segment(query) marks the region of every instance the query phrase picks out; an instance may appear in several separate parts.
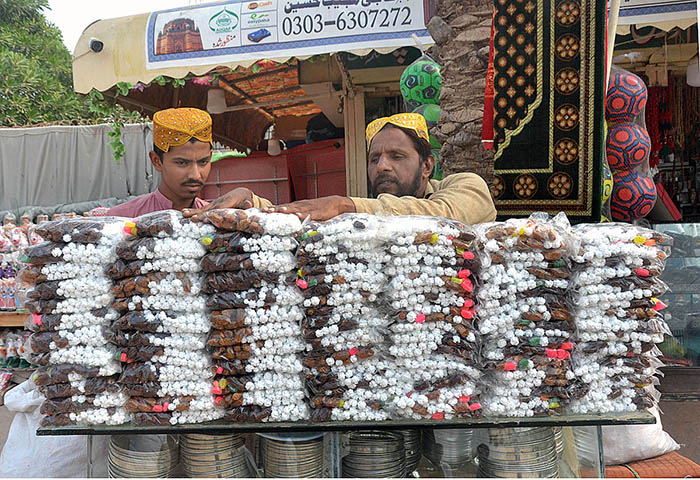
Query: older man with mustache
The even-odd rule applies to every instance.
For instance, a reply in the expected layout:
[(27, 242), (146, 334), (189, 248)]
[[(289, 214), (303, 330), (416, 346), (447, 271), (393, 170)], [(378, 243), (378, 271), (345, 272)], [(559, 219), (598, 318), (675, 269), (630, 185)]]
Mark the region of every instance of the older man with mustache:
[(324, 221), (344, 213), (360, 213), (402, 215), (425, 215), (451, 218), (467, 224), (476, 224), (495, 220), (496, 210), (485, 181), (474, 173), (460, 173), (448, 176), (442, 181), (430, 180), (435, 161), (430, 148), (428, 131), (424, 116), (412, 113), (403, 113), (373, 121), (367, 126), (366, 137), (368, 148), (368, 175), (372, 189), (373, 199), (338, 196), (332, 196), (309, 200), (302, 200), (274, 207), (268, 200), (258, 197), (246, 188), (238, 188), (219, 198), (203, 208), (182, 210), (185, 216), (192, 216), (196, 220), (203, 211), (216, 208), (264, 208), (268, 211), (297, 214), (301, 219), (309, 217), (313, 220)]

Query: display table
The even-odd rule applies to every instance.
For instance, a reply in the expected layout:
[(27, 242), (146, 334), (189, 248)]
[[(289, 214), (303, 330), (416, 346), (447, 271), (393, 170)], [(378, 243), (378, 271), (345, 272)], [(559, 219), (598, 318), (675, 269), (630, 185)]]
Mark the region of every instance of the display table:
[[(197, 424), (170, 426), (137, 426), (129, 424), (116, 426), (73, 426), (41, 428), (36, 431), (38, 436), (59, 435), (87, 435), (88, 455), (91, 460), (88, 466), (88, 476), (93, 476), (93, 465), (104, 452), (95, 452), (92, 444), (95, 436), (112, 435), (178, 434), (273, 433), (282, 435), (294, 432), (326, 432), (324, 445), (328, 460), (328, 477), (342, 478), (342, 458), (347, 451), (347, 437), (345, 432), (356, 430), (446, 429), (477, 429), (486, 433), (486, 429), (497, 429), (527, 427), (572, 427), (568, 436), (570, 443), (575, 437), (586, 438), (583, 442), (575, 441), (585, 447), (585, 453), (571, 445), (564, 446), (564, 451), (575, 452), (562, 455), (559, 466), (561, 476), (583, 476), (604, 477), (601, 425), (655, 424), (655, 417), (647, 412), (634, 412), (621, 414), (575, 415), (523, 418), (500, 417), (473, 419), (455, 419), (448, 421), (426, 420), (397, 420), (374, 423), (366, 422), (322, 422), (248, 423), (238, 424), (222, 421)], [(418, 468), (422, 477), (458, 476), (462, 477), (477, 476), (475, 462), (456, 471), (447, 471), (423, 458)]]

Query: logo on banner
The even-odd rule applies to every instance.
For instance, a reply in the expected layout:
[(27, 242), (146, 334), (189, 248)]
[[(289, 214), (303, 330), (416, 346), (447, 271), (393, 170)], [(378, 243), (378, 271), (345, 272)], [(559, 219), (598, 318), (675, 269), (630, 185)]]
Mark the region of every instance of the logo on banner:
[(273, 1), (269, 0), (268, 1), (258, 2), (253, 2), (249, 4), (248, 5), (248, 9), (253, 10), (259, 8), (257, 7), (262, 7), (271, 6)]
[(239, 16), (225, 8), (211, 17), (209, 21), (209, 26), (212, 31), (218, 34), (232, 32), (239, 24)]

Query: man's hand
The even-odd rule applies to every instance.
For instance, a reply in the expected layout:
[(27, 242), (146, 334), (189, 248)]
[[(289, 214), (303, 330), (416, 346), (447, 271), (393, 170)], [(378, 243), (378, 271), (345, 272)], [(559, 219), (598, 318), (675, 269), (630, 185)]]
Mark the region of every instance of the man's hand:
[(204, 212), (215, 209), (232, 208), (245, 209), (253, 207), (253, 194), (251, 190), (243, 187), (239, 187), (227, 193), (213, 201), (201, 209), (184, 209), (182, 212), (184, 217), (190, 217), (194, 221), (200, 221)]
[(345, 213), (355, 213), (355, 208), (354, 203), (350, 198), (341, 196), (331, 196), (315, 199), (298, 201), (287, 204), (277, 206), (267, 207), (264, 211), (270, 213), (274, 212), (292, 214), (297, 215), (302, 221), (308, 217), (312, 220), (319, 221), (324, 221)]

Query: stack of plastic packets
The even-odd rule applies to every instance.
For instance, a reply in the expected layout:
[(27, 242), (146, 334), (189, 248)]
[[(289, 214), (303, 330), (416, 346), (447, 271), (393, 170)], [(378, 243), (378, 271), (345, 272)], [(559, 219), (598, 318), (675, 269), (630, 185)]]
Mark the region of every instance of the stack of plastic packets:
[(385, 287), (387, 278), (383, 271), (387, 257), (380, 234), (386, 219), (366, 214), (346, 214), (324, 223), (308, 227), (304, 232), (298, 252), (299, 267), (297, 284), (304, 293), (304, 322), (303, 326), (306, 348), (304, 363), (307, 388), (310, 396), (311, 417), (313, 421), (346, 420), (378, 421), (389, 418), (390, 410), (383, 407), (392, 399), (388, 391), (389, 381), (385, 374), (388, 366), (387, 356), (377, 354), (384, 349), (388, 323), (386, 312), (380, 309), (379, 296)]
[(482, 402), (486, 414), (524, 417), (561, 412), (570, 399), (570, 383), (573, 378), (570, 362), (574, 326), (568, 290), (571, 272), (568, 255), (574, 241), (567, 218), (562, 214), (552, 219), (542, 213), (526, 219), (511, 219), (504, 223), (485, 224), (477, 227), (484, 246), (477, 310), (478, 326), (483, 342), (482, 354), (485, 364), (485, 384), (489, 386)]
[(114, 359), (114, 346), (109, 344), (109, 328), (116, 314), (111, 308), (111, 281), (104, 275), (104, 267), (115, 260), (115, 246), (122, 237), (123, 220), (111, 218), (98, 219), (69, 219), (45, 223), (36, 230), (47, 241), (28, 248), (24, 260), (30, 264), (22, 273), (22, 278), (35, 286), (28, 293), (29, 301), (26, 306), (33, 314), (28, 326), (33, 332), (29, 344), (31, 362), (43, 366), (34, 376), (34, 381), (47, 399), (41, 408), (43, 426), (60, 426), (76, 424), (122, 424), (130, 418), (123, 408), (126, 398), (120, 391), (116, 381), (120, 366)]
[(390, 328), (390, 345), (388, 350), (394, 360), (389, 378), (398, 382), (392, 382), (393, 405), (395, 417), (449, 419), (455, 416), (481, 416), (477, 384), (480, 375), (477, 356), (478, 348), (477, 333), (473, 329), (475, 306), (474, 296), (479, 265), (476, 250), (476, 235), (469, 227), (454, 221), (429, 217), (387, 217), (383, 235), (387, 241), (386, 250), (390, 258), (385, 270), (388, 277), (388, 285), (382, 298), (389, 308)]
[(573, 356), (576, 378), (583, 396), (570, 404), (574, 413), (631, 411), (652, 406), (659, 399), (653, 386), (657, 381), (654, 375), (661, 364), (657, 357), (661, 353), (656, 346), (670, 332), (661, 312), (665, 305), (656, 298), (668, 289), (658, 277), (662, 273), (672, 240), (664, 234), (640, 227), (624, 224), (583, 224), (576, 226), (575, 231), (580, 241), (579, 252), (573, 256), (576, 273), (574, 279), (576, 314), (577, 343)]
[(211, 311), (212, 329), (208, 338), (208, 344), (213, 360), (212, 369), (216, 376), (211, 387), (217, 407), (226, 412), (226, 419), (238, 421), (296, 421), (308, 418), (308, 409), (304, 401), (304, 388), (301, 357), (304, 347), (301, 331), (302, 312), (300, 305), (302, 298), (294, 285), (296, 265), (295, 251), (302, 224), (296, 216), (275, 213), (268, 214), (253, 210), (211, 210), (202, 219), (218, 228), (214, 234), (205, 236), (202, 240), (210, 252), (202, 260), (202, 268), (206, 273), (203, 290), (208, 294), (208, 306)]
[(119, 382), (130, 397), (125, 408), (132, 413), (136, 424), (161, 425), (203, 422), (221, 417), (220, 411), (215, 408), (210, 392), (211, 373), (209, 356), (206, 351), (206, 340), (210, 325), (201, 288), (200, 260), (206, 252), (200, 242), (201, 237), (213, 231), (213, 227), (183, 219), (179, 212), (168, 210), (142, 216), (127, 224), (125, 230), (131, 236), (117, 246), (118, 259), (107, 272), (114, 280), (113, 291), (115, 295), (114, 307), (121, 315), (115, 322), (113, 340), (119, 348), (118, 357), (124, 365)]

